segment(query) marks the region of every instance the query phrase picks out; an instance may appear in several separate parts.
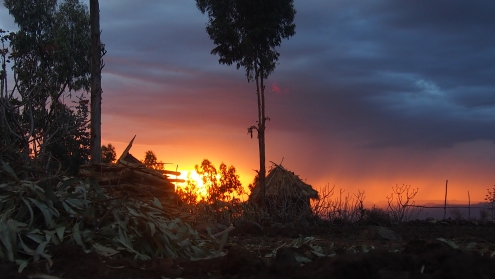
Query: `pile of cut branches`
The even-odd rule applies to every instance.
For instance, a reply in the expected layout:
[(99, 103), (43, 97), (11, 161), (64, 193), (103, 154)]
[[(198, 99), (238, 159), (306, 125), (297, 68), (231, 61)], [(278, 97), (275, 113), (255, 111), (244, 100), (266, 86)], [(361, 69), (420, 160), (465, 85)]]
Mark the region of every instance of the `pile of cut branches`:
[[(9, 164), (1, 161), (0, 172), (11, 178), (7, 182), (0, 184), (0, 260), (18, 263), (20, 272), (31, 261), (45, 260), (50, 267), (52, 263), (48, 250), (49, 246), (69, 242), (77, 243), (85, 251), (94, 251), (100, 255), (118, 257), (132, 257), (136, 259), (145, 260), (155, 257), (163, 257), (174, 258), (181, 257), (193, 259), (209, 257), (213, 253), (211, 242), (204, 239), (180, 216), (185, 217), (172, 202), (168, 202), (166, 196), (157, 197), (151, 195), (154, 191), (146, 191), (144, 186), (131, 183), (124, 178), (123, 183), (100, 186), (97, 180), (90, 176), (85, 178), (77, 177), (58, 176), (36, 180), (20, 180)], [(131, 174), (134, 170), (114, 166)], [(139, 194), (128, 194), (131, 188), (135, 189)], [(161, 188), (157, 185), (149, 188)], [(145, 180), (140, 184), (146, 184)]]

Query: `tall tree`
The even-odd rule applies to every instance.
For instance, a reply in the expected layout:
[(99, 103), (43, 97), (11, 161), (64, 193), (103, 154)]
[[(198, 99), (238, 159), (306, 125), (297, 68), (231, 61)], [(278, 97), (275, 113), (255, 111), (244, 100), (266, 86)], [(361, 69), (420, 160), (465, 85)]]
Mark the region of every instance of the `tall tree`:
[(265, 122), (270, 119), (265, 115), (265, 88), (264, 81), (274, 70), (279, 57), (276, 47), (280, 46), (282, 39), (287, 39), (295, 34), (295, 25), (293, 21), (296, 12), (293, 5), (293, 0), (196, 0), (197, 6), (202, 13), (207, 13), (209, 18), (206, 31), (216, 46), (210, 53), (219, 55), (219, 63), (229, 65), (236, 64), (238, 70), (241, 67), (245, 68), (248, 82), (255, 80), (258, 109), (258, 117), (257, 124), (248, 128), (248, 132), (252, 138), (253, 129), (257, 132), (260, 162), (259, 177), (258, 181), (261, 192), (261, 198), (260, 202), (263, 208), (265, 203), (265, 177), (266, 173), (265, 162)]
[[(2, 139), (3, 143), (22, 152), (23, 163), (25, 167), (31, 162), (38, 167), (47, 168), (51, 157), (61, 150), (50, 145), (67, 145), (64, 141), (76, 139), (85, 129), (85, 115), (81, 109), (76, 117), (63, 101), (62, 96), (70, 96), (74, 91), (89, 91), (89, 61), (90, 55), (89, 14), (86, 7), (77, 0), (66, 0), (58, 4), (56, 0), (5, 0), (4, 5), (12, 16), (20, 30), (9, 35), (11, 51), (8, 61), (12, 62), (13, 78), (14, 83), (12, 88), (7, 88), (6, 80), (2, 82), (1, 111), (2, 129), (10, 135)], [(83, 143), (76, 140), (73, 146)], [(4, 71), (1, 78), (6, 79)]]
[(91, 131), (91, 142), (90, 147), (91, 159), (91, 163), (101, 163), (101, 100), (102, 96), (101, 79), (101, 70), (104, 65), (102, 62), (102, 57), (105, 52), (102, 46), (100, 38), (101, 33), (100, 28), (100, 19), (99, 0), (90, 0), (90, 11), (91, 33), (91, 125), (90, 123)]

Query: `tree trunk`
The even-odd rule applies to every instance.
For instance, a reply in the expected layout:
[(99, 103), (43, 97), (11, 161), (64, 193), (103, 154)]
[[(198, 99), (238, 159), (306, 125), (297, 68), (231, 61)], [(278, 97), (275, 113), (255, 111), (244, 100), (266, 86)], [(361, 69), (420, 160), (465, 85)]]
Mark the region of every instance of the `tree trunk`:
[[(265, 122), (266, 118), (265, 116), (265, 112), (264, 91), (263, 78), (262, 74), (256, 73), (256, 80), (258, 103), (258, 137), (259, 149), (260, 163), (260, 167), (258, 175), (258, 179), (260, 190), (260, 204), (264, 212), (266, 209), (266, 187), (265, 178), (266, 174), (265, 163)], [(258, 71), (262, 73), (262, 68)]]
[(7, 81), (6, 62), (5, 64), (6, 58), (6, 53), (2, 51), (2, 68), (0, 72), (0, 100), (1, 98), (0, 107), (0, 126), (0, 130), (2, 134), (0, 138), (0, 146), (6, 146), (7, 144), (7, 135), (6, 118), (6, 114), (5, 103), (7, 100)]
[(98, 0), (90, 0), (90, 11), (91, 33), (91, 120), (90, 129), (91, 136), (90, 149), (91, 163), (101, 163), (101, 97), (102, 93), (101, 84), (101, 46), (100, 37), (99, 2)]

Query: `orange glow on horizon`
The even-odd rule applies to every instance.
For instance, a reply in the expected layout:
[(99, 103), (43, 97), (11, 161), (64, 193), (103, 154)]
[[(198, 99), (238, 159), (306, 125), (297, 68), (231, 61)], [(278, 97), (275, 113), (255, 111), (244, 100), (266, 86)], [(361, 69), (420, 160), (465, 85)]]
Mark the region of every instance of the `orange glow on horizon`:
[(198, 196), (198, 200), (207, 196), (207, 190), (201, 177), (195, 170), (186, 170), (184, 171), (180, 171), (181, 175), (176, 178), (183, 179), (187, 182), (180, 183), (176, 183), (176, 188), (184, 188), (187, 186), (188, 182), (189, 181), (193, 182), (196, 186), (196, 192)]
[[(197, 198), (198, 201), (202, 199), (207, 197), (207, 192), (208, 190), (206, 186), (203, 181), (202, 177), (194, 170), (187, 170), (183, 171), (180, 171), (181, 175), (176, 178), (183, 179), (187, 182), (179, 183), (175, 183), (176, 187), (176, 189), (179, 188), (186, 188), (188, 185), (188, 181), (193, 182), (196, 186), (196, 191), (198, 199)], [(240, 198), (242, 202), (243, 201), (247, 200), (249, 193), (245, 193), (237, 197)], [(242, 184), (245, 189), (244, 189), (246, 192), (247, 186), (243, 184)], [(219, 175), (216, 177), (219, 178)], [(233, 194), (236, 196), (238, 195)]]
[[(475, 166), (461, 170), (453, 168), (454, 164), (432, 164), (431, 168), (408, 169), (400, 168), (396, 170), (390, 165), (371, 164), (365, 168), (346, 167), (345, 160), (334, 168), (327, 166), (313, 165), (315, 172), (305, 163), (300, 165), (296, 159), (295, 162), (288, 162), (283, 164), (287, 169), (298, 174), (303, 181), (311, 185), (315, 190), (320, 191), (327, 185), (335, 186), (335, 192), (332, 198), (338, 198), (340, 189), (346, 190), (343, 196), (350, 194), (351, 198), (360, 190), (365, 190), (365, 197), (364, 204), (366, 208), (375, 205), (379, 207), (386, 207), (387, 203), (386, 197), (392, 193), (392, 186), (406, 184), (415, 189), (420, 188), (415, 198), (416, 204), (423, 205), (427, 203), (443, 204), (446, 178), (448, 181), (448, 191), (447, 204), (468, 204), (468, 190), (471, 204), (483, 202), (488, 189), (492, 189), (494, 185), (493, 174), (491, 180), (476, 172)], [(137, 140), (129, 152), (142, 161), (144, 154), (148, 149), (154, 151), (159, 161), (170, 163), (164, 166), (169, 170), (178, 170), (182, 174), (176, 178), (186, 179), (189, 173), (197, 183), (202, 195), (207, 194), (201, 179), (194, 170), (194, 166), (201, 163), (202, 159), (209, 159), (216, 167), (222, 162), (235, 166), (246, 193), (241, 197), (244, 201), (249, 194), (248, 186), (253, 180), (255, 174), (253, 170), (258, 168), (258, 161), (257, 154), (247, 156), (236, 151), (206, 150), (203, 146), (187, 145), (187, 147), (177, 146), (141, 144)], [(116, 148), (117, 158), (129, 143), (103, 139), (103, 143), (112, 143)], [(183, 183), (175, 183), (177, 187), (182, 187)]]

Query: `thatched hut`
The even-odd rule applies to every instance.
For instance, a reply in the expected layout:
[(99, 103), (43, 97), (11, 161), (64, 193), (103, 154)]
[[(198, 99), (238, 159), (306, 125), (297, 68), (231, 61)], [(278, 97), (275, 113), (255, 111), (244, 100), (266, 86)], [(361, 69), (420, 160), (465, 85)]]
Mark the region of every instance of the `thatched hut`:
[[(281, 165), (273, 164), (272, 168), (270, 169), (266, 178), (265, 195), (265, 203), (270, 213), (280, 215), (284, 215), (296, 217), (304, 217), (311, 213), (310, 206), (310, 200), (319, 198), (318, 193), (312, 186), (304, 182), (296, 175), (292, 172), (287, 170), (283, 167)], [(256, 184), (251, 193), (249, 199), (250, 202), (260, 203), (261, 195), (259, 184)]]

